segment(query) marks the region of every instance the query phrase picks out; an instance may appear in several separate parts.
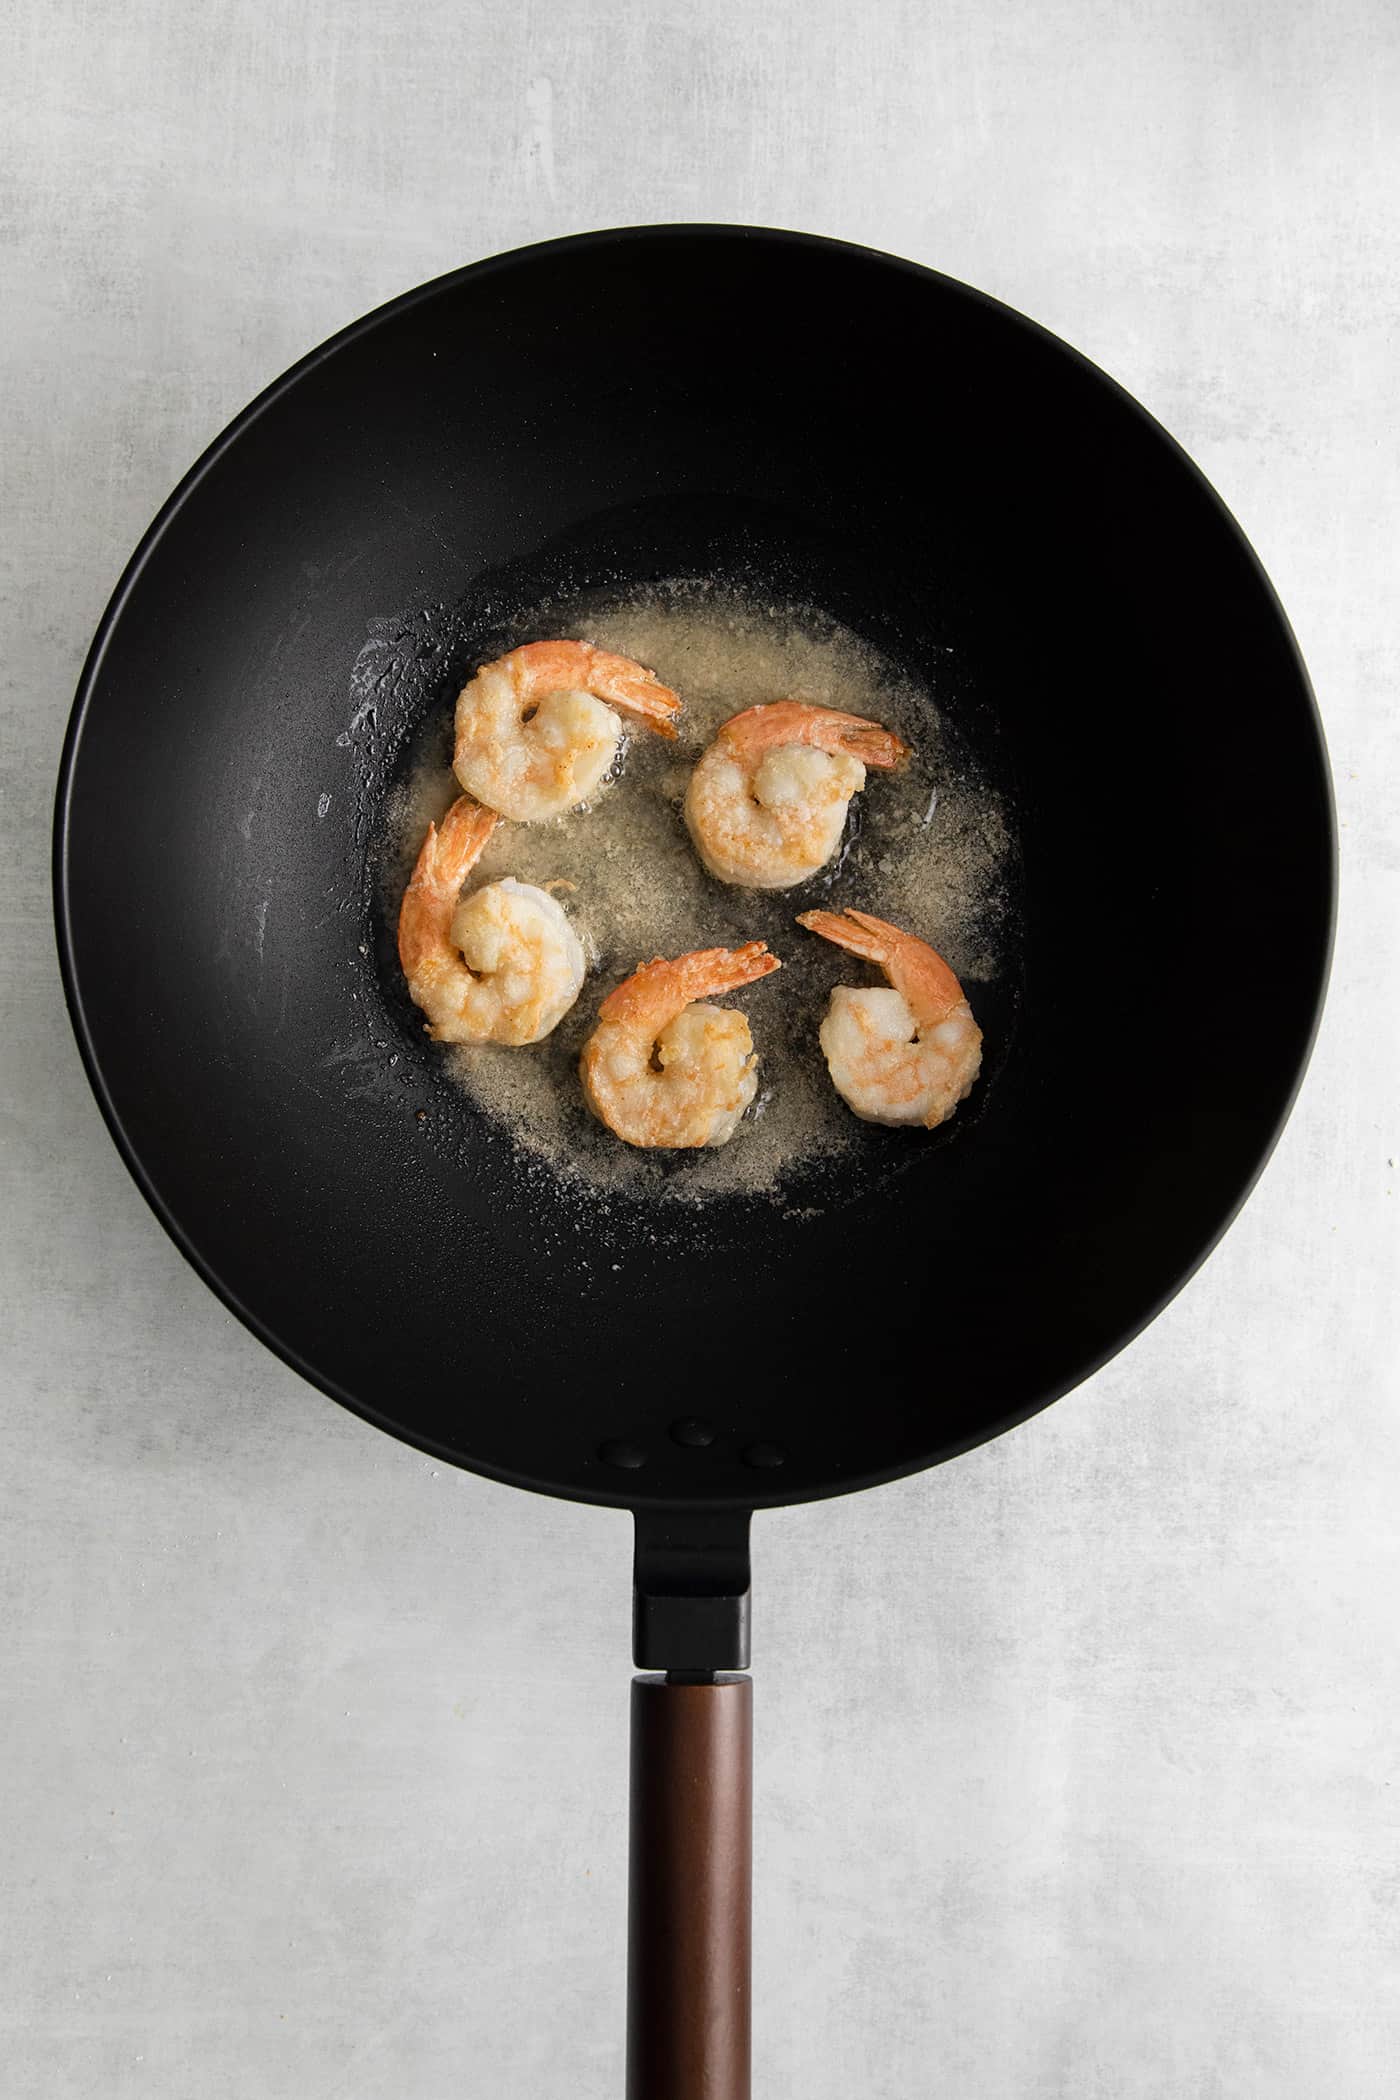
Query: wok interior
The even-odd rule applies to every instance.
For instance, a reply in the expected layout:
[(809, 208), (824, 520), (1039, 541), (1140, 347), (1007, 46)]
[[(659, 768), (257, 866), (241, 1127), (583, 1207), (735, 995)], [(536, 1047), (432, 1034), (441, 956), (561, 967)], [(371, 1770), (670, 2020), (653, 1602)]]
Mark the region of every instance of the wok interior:
[[(1305, 1058), (1325, 967), (1330, 909), (1330, 803), (1315, 718), (1285, 624), (1247, 548), (1177, 449), (1090, 367), (977, 294), (859, 251), (774, 237), (665, 230), (539, 249), (428, 287), (320, 354), (245, 420), (163, 521), (93, 662), (63, 807), (60, 908), (76, 1014), (107, 1110), (168, 1221), (236, 1310), (335, 1397), (447, 1457), (521, 1483), (603, 1500), (775, 1502), (857, 1485), (948, 1456), (1045, 1404), (1129, 1338), (1213, 1243), (1265, 1156)], [(1009, 969), (989, 995), (989, 1077), (946, 1135), (873, 1134), (877, 1170), (810, 1216), (765, 1201), (593, 1206), (528, 1163), (452, 1089), (403, 996), (366, 870), (396, 770), (427, 706), (446, 706), (461, 661), (544, 594), (707, 573), (824, 608), (951, 696), (955, 731), (1014, 808), (1025, 885)]]

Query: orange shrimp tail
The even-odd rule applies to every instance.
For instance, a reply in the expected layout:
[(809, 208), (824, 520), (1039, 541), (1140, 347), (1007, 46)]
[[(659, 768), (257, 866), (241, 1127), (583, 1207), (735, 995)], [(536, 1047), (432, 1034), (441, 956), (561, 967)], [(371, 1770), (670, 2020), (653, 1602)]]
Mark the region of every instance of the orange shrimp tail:
[(766, 943), (759, 939), (734, 950), (718, 948), (694, 952), (677, 960), (686, 984), (688, 999), (700, 999), (735, 990), (759, 980), (782, 967), (780, 959), (768, 952)]
[(741, 988), (781, 968), (780, 959), (768, 953), (765, 942), (755, 941), (733, 951), (722, 948), (695, 951), (677, 958), (656, 958), (641, 966), (602, 1000), (598, 1019), (626, 1022), (645, 1020), (659, 1028), (694, 1001)]
[(890, 922), (851, 907), (841, 915), (817, 909), (797, 916), (797, 923), (882, 969), (893, 986), (900, 991), (923, 1026), (934, 1025), (963, 1001), (964, 995), (959, 979), (944, 958), (932, 946)]
[(717, 735), (746, 755), (794, 744), (806, 744), (832, 753), (843, 751), (870, 767), (890, 770), (908, 756), (908, 747), (896, 735), (865, 718), (789, 698), (742, 710), (723, 724)]
[(910, 747), (893, 733), (875, 724), (851, 721), (840, 731), (840, 748), (869, 768), (892, 770), (908, 758)]
[(631, 660), (580, 641), (556, 640), (524, 644), (507, 658), (517, 676), (540, 692), (581, 688), (632, 716), (665, 738), (674, 739), (677, 734), (674, 719), (682, 706), (678, 695), (659, 681), (651, 671)]
[(645, 726), (669, 741), (677, 737), (675, 718), (682, 708), (679, 696), (659, 681), (652, 672), (624, 657), (595, 649), (591, 651), (595, 690), (610, 704), (633, 716)]
[(464, 882), (487, 848), (487, 843), (500, 818), (493, 810), (469, 794), (460, 794), (443, 819), (443, 826), (437, 837), (437, 856), (446, 881)]
[(398, 951), (405, 974), (412, 978), (443, 931), (439, 921), (450, 915), (462, 885), (484, 850), (499, 820), (496, 813), (464, 794), (449, 808), (440, 826), (430, 823), (402, 901), (398, 927)]
[(796, 923), (838, 946), (883, 968), (892, 950), (891, 935), (896, 940), (902, 938), (897, 929), (883, 922), (855, 912), (839, 913), (816, 909), (796, 915)]
[(471, 795), (462, 794), (451, 806), (437, 829), (434, 849), (434, 827), (430, 826), (429, 834), (412, 879), (416, 882), (429, 852), (433, 848), (433, 879), (444, 886), (459, 887), (481, 856), (499, 820), (497, 812), (478, 803)]
[[(871, 914), (853, 907), (846, 907), (845, 917), (874, 937), (881, 939), (891, 946), (900, 946), (912, 943), (921, 946), (928, 946), (906, 930)], [(937, 953), (930, 948), (929, 953)]]

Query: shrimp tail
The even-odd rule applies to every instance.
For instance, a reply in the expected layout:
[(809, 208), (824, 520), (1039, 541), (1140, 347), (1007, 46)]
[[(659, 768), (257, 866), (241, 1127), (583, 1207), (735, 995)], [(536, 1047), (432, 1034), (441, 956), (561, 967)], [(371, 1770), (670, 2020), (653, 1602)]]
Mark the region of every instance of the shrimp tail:
[(497, 813), (464, 793), (453, 804), (444, 817), (440, 827), (431, 825), (411, 880), (411, 886), (424, 877), (436, 886), (458, 889), (481, 856), (499, 820)]
[(765, 941), (756, 940), (734, 950), (719, 948), (697, 951), (682, 959), (681, 966), (688, 1001), (704, 998), (735, 990), (760, 979), (781, 968), (780, 958), (768, 952)]
[(640, 967), (604, 998), (599, 1010), (600, 1021), (647, 1022), (659, 1029), (691, 1002), (740, 988), (782, 967), (779, 958), (768, 953), (765, 942), (756, 940), (734, 951), (722, 948), (695, 951), (680, 958), (657, 957)]
[(676, 740), (678, 733), (675, 720), (681, 705), (678, 695), (649, 676), (646, 680), (630, 676), (609, 684), (603, 695), (610, 705), (641, 722), (655, 733), (668, 740)]
[(882, 969), (892, 985), (902, 993), (921, 1026), (934, 1026), (964, 1001), (963, 989), (953, 969), (935, 949), (909, 932), (866, 912), (851, 908), (840, 914), (817, 910), (797, 915), (798, 924)]
[(875, 724), (849, 719), (840, 732), (840, 747), (867, 767), (891, 771), (909, 756), (909, 746), (893, 733)]
[(868, 766), (890, 770), (908, 756), (908, 747), (899, 737), (867, 718), (792, 699), (756, 705), (729, 718), (717, 733), (733, 748), (754, 757), (761, 752), (787, 745), (810, 745), (831, 753), (844, 752)]
[(411, 979), (428, 958), (442, 931), (437, 921), (450, 914), (462, 884), (479, 859), (498, 822), (497, 813), (476, 802), (470, 795), (461, 795), (438, 825), (431, 822), (403, 898), (398, 927), (398, 947), (402, 968)]
[[(460, 888), (487, 848), (487, 842), (500, 819), (494, 811), (468, 794), (460, 794), (443, 819), (443, 826), (437, 837), (437, 864), (445, 882), (454, 882)], [(428, 839), (432, 834), (432, 827), (428, 827)]]
[(850, 911), (839, 913), (816, 909), (796, 915), (796, 923), (838, 946), (883, 968), (891, 952), (894, 940), (901, 938), (897, 929), (869, 915)]
[(525, 692), (537, 694), (581, 686), (618, 710), (636, 718), (665, 738), (674, 739), (677, 734), (674, 718), (682, 709), (679, 696), (660, 682), (653, 673), (629, 659), (580, 641), (545, 640), (522, 645), (503, 660)]
[(674, 740), (678, 734), (674, 719), (681, 709), (681, 699), (651, 672), (628, 658), (583, 644), (589, 660), (589, 685), (606, 703), (635, 718), (666, 739)]

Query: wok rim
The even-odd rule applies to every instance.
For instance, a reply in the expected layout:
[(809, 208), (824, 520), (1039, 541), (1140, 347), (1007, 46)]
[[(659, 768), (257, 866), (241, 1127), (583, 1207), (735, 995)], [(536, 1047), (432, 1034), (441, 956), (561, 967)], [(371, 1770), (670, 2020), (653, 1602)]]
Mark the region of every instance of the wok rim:
[(323, 1373), (285, 1342), (225, 1283), (160, 1197), (112, 1099), (86, 1014), (75, 961), (67, 867), (72, 793), (86, 720), (100, 680), (106, 654), (144, 567), (196, 488), (249, 427), (324, 361), (450, 287), (567, 253), (674, 237), (765, 242), (863, 260), (932, 285), (983, 308), (1025, 335), (1038, 349), (1068, 360), (1175, 456), (1246, 559), (1284, 639), (1316, 743), (1326, 835), (1327, 917), (1306, 1034), (1286, 1096), (1239, 1191), (1193, 1257), (1145, 1312), (1062, 1381), (970, 1435), (912, 1462), (871, 1469), (802, 1490), (702, 1498), (707, 1510), (789, 1507), (883, 1486), (934, 1468), (1016, 1428), (1087, 1381), (1131, 1344), (1200, 1271), (1254, 1192), (1294, 1108), (1316, 1044), (1334, 954), (1338, 882), (1338, 847), (1335, 798), (1326, 740), (1315, 692), (1292, 626), (1263, 564), (1228, 505), (1178, 441), (1130, 392), (1082, 352), (1005, 302), (938, 270), (870, 246), (810, 232), (733, 223), (676, 221), (603, 228), (514, 247), (440, 274), (382, 303), (312, 348), (251, 399), (198, 456), (155, 514), (123, 569), (95, 631), (78, 680), (62, 747), (55, 795), (52, 858), (55, 930), (64, 997), (86, 1076), (116, 1149), (147, 1204), (180, 1253), (227, 1310), (279, 1360), (319, 1392), (394, 1439), (475, 1476), (556, 1499), (618, 1509), (666, 1511), (691, 1506), (684, 1498), (605, 1488), (568, 1488), (520, 1470), (466, 1458), (449, 1446), (406, 1429)]

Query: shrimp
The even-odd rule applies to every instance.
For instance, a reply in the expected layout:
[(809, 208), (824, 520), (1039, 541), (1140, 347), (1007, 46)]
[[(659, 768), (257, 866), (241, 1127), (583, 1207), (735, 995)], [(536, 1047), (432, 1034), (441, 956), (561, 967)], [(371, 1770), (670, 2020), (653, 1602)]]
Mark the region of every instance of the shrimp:
[(459, 902), (461, 888), (499, 821), (495, 812), (462, 795), (437, 827), (431, 823), (402, 902), (398, 930), (399, 953), (411, 996), (427, 1018), (427, 1032), (437, 1042), (521, 1044), (535, 1043), (550, 1033), (576, 1001), (586, 972), (582, 947), (561, 906), (548, 891), (508, 878), (484, 885)]
[(835, 1088), (861, 1119), (889, 1125), (922, 1124), (932, 1129), (948, 1118), (970, 1091), (980, 1069), (982, 1036), (955, 973), (940, 955), (917, 937), (865, 912), (848, 909), (843, 913), (816, 910), (797, 915), (799, 924), (883, 969), (891, 988), (835, 986), (820, 1031), (820, 1041)]
[(908, 748), (896, 735), (861, 717), (789, 699), (747, 709), (726, 721), (693, 770), (684, 805), (686, 822), (702, 862), (721, 882), (773, 890), (792, 886), (814, 875), (838, 850), (850, 798), (864, 787), (867, 765), (889, 770), (908, 755)]
[(531, 642), (480, 668), (462, 690), (456, 703), (454, 769), (461, 787), (489, 808), (520, 822), (544, 821), (577, 807), (596, 789), (614, 760), (623, 733), (618, 711), (673, 740), (680, 699), (640, 664), (574, 640)]
[(746, 1017), (738, 1011), (704, 1003), (704, 996), (738, 989), (782, 967), (760, 940), (734, 950), (710, 949), (645, 964), (604, 999), (596, 1028), (581, 1054), (581, 1077), (590, 1109), (619, 1137), (635, 1147), (680, 1149), (726, 1144), (757, 1090), (757, 1062)]

